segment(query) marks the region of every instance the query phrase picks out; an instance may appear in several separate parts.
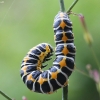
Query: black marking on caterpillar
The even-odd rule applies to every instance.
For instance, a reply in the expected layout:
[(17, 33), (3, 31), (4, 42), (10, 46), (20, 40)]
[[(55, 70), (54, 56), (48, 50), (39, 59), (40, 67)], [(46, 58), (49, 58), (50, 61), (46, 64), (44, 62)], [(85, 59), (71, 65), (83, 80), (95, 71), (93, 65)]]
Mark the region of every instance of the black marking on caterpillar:
[(54, 30), (54, 38), (56, 45), (55, 53), (56, 57), (56, 58), (53, 62), (52, 68), (51, 66), (48, 70), (44, 71), (42, 71), (42, 68), (46, 67), (48, 65), (43, 65), (44, 62), (50, 60), (53, 53), (53, 50), (50, 44), (44, 43), (42, 43), (32, 48), (27, 54), (24, 58), (21, 65), (21, 69), (20, 73), (23, 81), (29, 89), (35, 92), (41, 93), (45, 93), (48, 94), (52, 93), (58, 89), (60, 88), (68, 85), (68, 79), (74, 69), (75, 51), (75, 47), (73, 41), (74, 43), (74, 37), (72, 31), (72, 24), (70, 20), (69, 19), (67, 14), (62, 12), (59, 12), (55, 17), (53, 26)]

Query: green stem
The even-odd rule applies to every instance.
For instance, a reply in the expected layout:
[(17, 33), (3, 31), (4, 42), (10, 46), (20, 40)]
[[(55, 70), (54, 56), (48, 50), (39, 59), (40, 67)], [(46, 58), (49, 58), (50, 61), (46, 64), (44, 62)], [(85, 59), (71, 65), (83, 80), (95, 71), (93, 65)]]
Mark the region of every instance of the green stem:
[(68, 84), (67, 86), (63, 88), (62, 100), (68, 100)]
[[(68, 100), (68, 86), (64, 86), (66, 87), (63, 87), (62, 98), (62, 100)], [(60, 10), (61, 12), (65, 12), (64, 0), (59, 0), (60, 4)]]
[(0, 94), (6, 98), (8, 100), (13, 100), (11, 98), (1, 91), (0, 90)]
[(60, 10), (61, 12), (65, 12), (64, 0), (59, 0), (60, 4)]
[(79, 0), (75, 0), (72, 4), (67, 11), (67, 13), (69, 13), (78, 1)]

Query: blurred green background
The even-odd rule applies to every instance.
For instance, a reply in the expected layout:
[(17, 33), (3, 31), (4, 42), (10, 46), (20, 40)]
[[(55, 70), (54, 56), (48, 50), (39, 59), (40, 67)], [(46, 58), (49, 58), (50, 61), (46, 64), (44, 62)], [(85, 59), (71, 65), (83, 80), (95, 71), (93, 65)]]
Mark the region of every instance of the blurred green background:
[[(20, 71), (20, 65), (23, 58), (25, 56), (29, 49), (38, 44), (42, 42), (46, 42), (51, 44), (54, 48), (56, 46), (55, 45), (53, 37), (53, 28), (52, 28), (54, 17), (60, 9), (58, 0), (0, 0), (0, 90), (4, 91), (5, 93), (11, 97), (16, 99), (17, 100), (21, 100), (21, 96), (25, 96), (29, 99), (27, 100), (61, 100), (62, 96), (62, 89), (60, 89), (56, 92), (53, 94), (49, 95), (34, 93), (28, 90), (24, 84), (23, 83), (21, 79), (19, 71)], [(100, 13), (99, 8), (100, 10), (100, 0), (79, 0), (79, 1), (72, 11), (76, 13), (82, 13), (85, 17), (86, 22), (89, 30), (92, 35), (94, 41), (93, 42), (93, 47), (98, 58), (98, 60), (100, 59), (100, 55), (99, 51), (100, 47)], [(91, 79), (79, 73), (75, 70), (71, 76), (69, 80), (69, 91), (68, 95), (69, 100), (99, 100), (99, 98), (98, 93), (96, 89), (95, 82)], [(95, 62), (89, 47), (88, 46), (84, 40), (83, 35), (83, 28), (82, 28), (78, 17), (76, 16), (70, 15), (70, 18), (73, 23), (73, 30), (75, 38), (75, 44), (77, 49), (76, 60), (76, 65), (78, 69), (84, 70), (87, 74), (86, 66), (87, 64), (91, 64), (94, 69), (98, 67), (97, 66)], [(65, 0), (65, 4), (66, 10), (72, 4), (73, 0)], [(49, 66), (47, 68), (51, 66), (53, 60), (52, 60), (46, 63), (49, 63)], [(0, 100), (6, 100), (1, 94), (0, 96)]]

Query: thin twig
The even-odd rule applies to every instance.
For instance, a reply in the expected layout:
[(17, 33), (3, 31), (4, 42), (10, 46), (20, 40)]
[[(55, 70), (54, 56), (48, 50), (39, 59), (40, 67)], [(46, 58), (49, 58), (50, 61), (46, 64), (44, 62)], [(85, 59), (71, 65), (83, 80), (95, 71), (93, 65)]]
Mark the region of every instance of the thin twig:
[(100, 64), (94, 51), (92, 47), (90, 47), (92, 54), (97, 65), (100, 72)]
[(90, 76), (83, 71), (77, 68), (75, 70), (84, 75), (88, 77), (88, 78), (92, 78)]
[(65, 12), (64, 0), (59, 0), (60, 4), (60, 10), (61, 12)]
[(6, 98), (8, 100), (13, 100), (8, 96), (4, 93), (5, 92), (0, 91), (0, 94)]
[(72, 4), (67, 11), (67, 13), (69, 13), (78, 1), (79, 0), (75, 0)]

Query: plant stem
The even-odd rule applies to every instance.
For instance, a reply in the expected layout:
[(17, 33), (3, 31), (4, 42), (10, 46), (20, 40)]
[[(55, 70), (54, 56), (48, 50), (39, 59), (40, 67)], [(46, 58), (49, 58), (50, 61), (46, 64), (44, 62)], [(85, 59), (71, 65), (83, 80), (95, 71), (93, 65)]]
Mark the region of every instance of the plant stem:
[(69, 13), (78, 1), (79, 0), (75, 0), (72, 4), (67, 11), (67, 13)]
[(0, 94), (6, 98), (8, 100), (13, 100), (11, 98), (1, 91), (0, 90)]
[[(68, 100), (68, 86), (64, 86), (66, 87), (63, 87), (62, 98), (62, 100)], [(59, 0), (60, 4), (60, 10), (61, 12), (65, 12), (64, 0)]]
[(68, 100), (68, 84), (67, 86), (63, 88), (62, 100)]
[(59, 0), (60, 4), (60, 10), (61, 12), (65, 12), (64, 0)]

